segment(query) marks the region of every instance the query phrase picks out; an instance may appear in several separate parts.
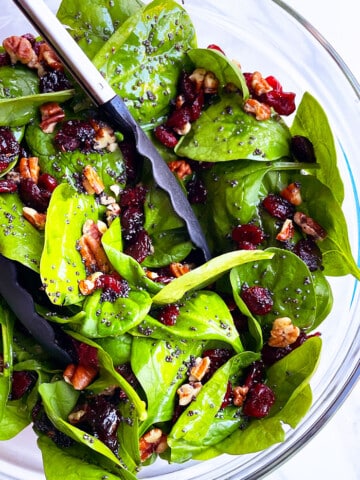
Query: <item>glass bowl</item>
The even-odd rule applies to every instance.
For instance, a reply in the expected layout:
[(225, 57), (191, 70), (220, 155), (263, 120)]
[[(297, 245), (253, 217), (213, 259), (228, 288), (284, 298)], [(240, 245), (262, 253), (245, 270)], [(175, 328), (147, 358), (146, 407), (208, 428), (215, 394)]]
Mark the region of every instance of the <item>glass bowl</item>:
[[(354, 256), (359, 264), (360, 222), (360, 204), (358, 186), (360, 175), (360, 164), (357, 159), (360, 148), (360, 112), (359, 108), (360, 88), (355, 78), (334, 50), (310, 24), (280, 0), (259, 0), (255, 2), (244, 0), (194, 0), (185, 3), (185, 7), (192, 18), (196, 28), (200, 48), (213, 43), (219, 45), (229, 57), (238, 60), (245, 71), (261, 71), (265, 76), (272, 75), (280, 79), (287, 91), (295, 91), (299, 100), (304, 91), (308, 91), (319, 100), (326, 112), (335, 137), (339, 166), (345, 186), (344, 209), (348, 223), (350, 240)], [(161, 461), (143, 469), (139, 475), (141, 479), (171, 480), (181, 471), (181, 480), (259, 479), (273, 471), (304, 446), (337, 410), (350, 391), (359, 376), (360, 328), (360, 285), (353, 277), (330, 278), (334, 296), (334, 306), (332, 312), (321, 326), (323, 349), (320, 364), (311, 382), (313, 393), (313, 405), (297, 429), (288, 431), (286, 441), (259, 453), (234, 457), (225, 455), (202, 463), (189, 462), (182, 465), (170, 465)], [(13, 440), (2, 444), (0, 452), (0, 478), (36, 480), (44, 478), (41, 459), (32, 430), (28, 428)], [(8, 0), (0, 13), (0, 38), (11, 34), (22, 34), (32, 30)], [(60, 1), (52, 0), (47, 3), (55, 10)]]

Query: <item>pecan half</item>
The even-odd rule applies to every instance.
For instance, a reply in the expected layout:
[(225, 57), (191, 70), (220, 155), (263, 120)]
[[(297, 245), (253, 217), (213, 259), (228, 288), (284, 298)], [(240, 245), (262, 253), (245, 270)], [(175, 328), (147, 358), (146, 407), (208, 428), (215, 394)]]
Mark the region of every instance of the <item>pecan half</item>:
[(257, 96), (259, 96), (265, 93), (267, 93), (273, 90), (273, 88), (262, 75), (259, 71), (255, 71), (252, 76), (251, 81), (251, 86)]
[(51, 133), (54, 131), (56, 124), (65, 118), (65, 113), (64, 111), (57, 102), (50, 102), (41, 106), (40, 109), (42, 121), (41, 120), (40, 126), (41, 130), (45, 133)]
[(276, 236), (276, 240), (284, 242), (294, 237), (295, 232), (295, 229), (293, 223), (291, 219), (286, 219), (284, 222), (280, 231)]
[(233, 388), (233, 401), (234, 405), (238, 407), (242, 406), (248, 392), (249, 388), (250, 387), (244, 386), (238, 386)]
[(191, 270), (190, 269), (189, 265), (180, 263), (178, 262), (172, 262), (169, 267), (171, 274), (175, 277), (179, 277), (189, 272)]
[(190, 403), (196, 398), (202, 387), (202, 386), (201, 382), (194, 382), (190, 383), (184, 384), (178, 388), (177, 393), (179, 397), (179, 405), (184, 406), (188, 405)]
[(99, 195), (103, 192), (105, 188), (104, 184), (102, 180), (96, 171), (92, 166), (88, 165), (83, 168), (83, 186), (88, 194), (95, 194)]
[(44, 63), (49, 66), (52, 70), (62, 70), (65, 68), (64, 67), (61, 61), (55, 52), (47, 43), (43, 42), (42, 42), (39, 47), (39, 61)]
[(73, 364), (69, 364), (66, 368), (63, 373), (63, 377), (66, 383), (71, 384), (75, 390), (82, 390), (88, 386), (93, 381), (99, 371), (95, 368), (90, 366), (84, 366), (80, 364), (78, 365)]
[(6, 38), (3, 42), (3, 46), (5, 50), (8, 54), (10, 58), (11, 63), (14, 64), (18, 62), (18, 61), (26, 65), (30, 68), (39, 68), (39, 61), (38, 57), (35, 52), (30, 41), (26, 38), (21, 36), (11, 36)]
[(280, 193), (280, 195), (294, 205), (298, 206), (302, 203), (301, 190), (300, 184), (297, 182), (293, 182), (283, 189)]
[(38, 157), (22, 157), (19, 162), (19, 169), (20, 177), (23, 178), (31, 178), (37, 185), (38, 181), (40, 172), (39, 161)]

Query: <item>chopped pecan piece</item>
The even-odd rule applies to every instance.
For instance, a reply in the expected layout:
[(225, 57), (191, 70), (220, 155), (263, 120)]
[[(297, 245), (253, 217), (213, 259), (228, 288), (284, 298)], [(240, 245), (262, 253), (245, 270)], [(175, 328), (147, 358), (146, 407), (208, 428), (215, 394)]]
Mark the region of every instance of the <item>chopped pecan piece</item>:
[(244, 386), (238, 386), (233, 388), (233, 401), (234, 405), (238, 407), (242, 406), (248, 392), (249, 388), (250, 387)]
[(66, 368), (63, 373), (63, 377), (65, 381), (73, 386), (75, 390), (82, 390), (88, 386), (93, 381), (99, 371), (95, 368), (90, 366), (84, 366), (80, 364), (78, 365), (73, 364), (69, 364)]
[(273, 88), (262, 75), (259, 71), (255, 71), (252, 76), (251, 81), (251, 86), (256, 96), (259, 96), (265, 93), (267, 93), (273, 90)]
[(41, 106), (40, 109), (42, 121), (41, 120), (40, 126), (41, 130), (45, 133), (51, 133), (54, 131), (56, 124), (65, 118), (65, 113), (64, 111), (57, 102), (50, 102)]
[(87, 277), (86, 279), (81, 279), (79, 282), (79, 289), (82, 295), (89, 295), (95, 291), (96, 287), (96, 279), (100, 277), (104, 273), (100, 272), (95, 272)]
[(190, 269), (189, 265), (176, 262), (174, 262), (169, 265), (170, 271), (174, 277), (179, 277), (189, 272), (191, 270)]
[(39, 230), (44, 230), (46, 222), (46, 215), (45, 213), (41, 213), (30, 207), (23, 207), (22, 213), (25, 219), (30, 222), (33, 226)]
[(154, 453), (162, 453), (168, 448), (167, 441), (167, 436), (163, 433), (161, 429), (157, 428), (153, 428), (142, 436), (139, 441), (139, 445), (140, 455), (141, 462), (143, 462), (149, 458)]
[(197, 357), (195, 361), (195, 363), (190, 370), (190, 373), (189, 378), (190, 382), (195, 381), (201, 381), (202, 379), (208, 371), (210, 366), (211, 361), (209, 357), (205, 356), (207, 357)]
[(293, 182), (283, 189), (280, 193), (280, 195), (294, 205), (298, 206), (302, 203), (301, 190), (300, 184), (297, 182)]
[(62, 70), (65, 68), (64, 67), (61, 61), (54, 50), (46, 43), (42, 42), (39, 47), (39, 61), (44, 63), (49, 66), (52, 70)]
[(103, 233), (103, 224), (97, 224), (92, 220), (88, 219), (83, 226), (83, 234), (78, 242), (77, 247), (85, 266), (86, 272), (89, 274), (96, 272), (108, 273), (112, 270), (101, 242), (101, 238)]
[(190, 383), (184, 384), (178, 388), (177, 393), (179, 397), (179, 405), (184, 406), (188, 405), (190, 403), (196, 398), (202, 387), (202, 386), (201, 382), (194, 382)]
[(296, 341), (300, 334), (300, 330), (297, 326), (293, 325), (291, 319), (287, 317), (276, 318), (273, 324), (272, 329), (270, 333), (270, 337), (268, 341), (269, 346), (276, 347), (285, 347), (292, 344)]
[(171, 171), (175, 173), (180, 180), (182, 180), (187, 176), (192, 174), (192, 171), (190, 166), (189, 163), (184, 160), (175, 160), (170, 162), (169, 161), (168, 165)]
[(103, 192), (105, 188), (104, 184), (102, 180), (93, 167), (87, 164), (83, 170), (83, 185), (85, 189), (88, 194), (96, 194), (98, 195)]
[(302, 230), (305, 234), (311, 236), (314, 240), (318, 240), (320, 241), (326, 239), (327, 233), (324, 228), (320, 225), (313, 219), (305, 214), (301, 212), (296, 212), (294, 216), (294, 221)]
[(294, 237), (295, 229), (293, 223), (291, 219), (286, 219), (284, 222), (280, 231), (276, 236), (276, 240), (284, 242)]
[(202, 68), (196, 68), (192, 73), (189, 78), (192, 82), (194, 82), (196, 86), (196, 90), (199, 91), (202, 87), (204, 82), (205, 76), (207, 72), (206, 69)]
[(40, 172), (38, 157), (22, 157), (19, 162), (19, 169), (20, 177), (23, 178), (31, 178), (37, 185), (38, 181)]
[(115, 151), (119, 147), (117, 143), (115, 135), (113, 129), (107, 125), (103, 123), (99, 123), (94, 120), (91, 120), (91, 124), (94, 129), (96, 133), (95, 138), (94, 149), (97, 150), (106, 149), (111, 152)]
[(30, 68), (39, 68), (39, 61), (38, 57), (35, 52), (30, 41), (26, 38), (21, 36), (11, 36), (6, 38), (3, 42), (3, 46), (10, 58), (11, 63), (14, 64), (20, 61), (21, 63), (26, 65)]
[(216, 94), (218, 90), (219, 84), (219, 80), (218, 80), (213, 72), (208, 71), (205, 75), (203, 84), (204, 92), (204, 93), (209, 94)]
[(269, 119), (271, 115), (271, 108), (267, 105), (258, 101), (258, 100), (251, 98), (250, 98), (245, 101), (244, 106), (244, 111), (247, 113), (254, 114), (256, 119), (259, 121), (263, 121)]

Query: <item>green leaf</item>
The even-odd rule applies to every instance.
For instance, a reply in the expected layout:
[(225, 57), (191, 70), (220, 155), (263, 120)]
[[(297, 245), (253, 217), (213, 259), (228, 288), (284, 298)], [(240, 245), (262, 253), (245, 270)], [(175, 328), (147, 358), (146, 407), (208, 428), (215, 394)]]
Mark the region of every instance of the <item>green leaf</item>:
[(264, 121), (259, 121), (243, 110), (242, 99), (238, 94), (223, 94), (218, 102), (208, 107), (193, 124), (189, 133), (182, 137), (175, 147), (175, 152), (181, 157), (186, 157), (194, 160), (212, 162), (217, 162), (242, 159), (248, 159), (260, 161), (273, 161), (289, 155), (289, 149), (290, 133), (288, 128), (282, 120), (276, 116)]
[(160, 120), (169, 110), (169, 102), (176, 94), (178, 77), (186, 61), (185, 54), (188, 49), (195, 46), (195, 35), (194, 28), (188, 15), (182, 7), (174, 1), (154, 0), (126, 20), (96, 55), (93, 60), (95, 65), (115, 90), (124, 100), (134, 118), (143, 126), (152, 125)]
[(313, 143), (316, 160), (322, 168), (313, 172), (321, 182), (327, 185), (340, 205), (342, 204), (344, 197), (344, 187), (338, 167), (337, 162), (337, 156), (333, 134), (326, 114), (319, 102), (308, 92), (305, 92), (297, 109), (295, 117), (291, 129), (291, 135), (301, 135), (306, 137)]
[(236, 251), (227, 253), (214, 258), (197, 268), (175, 279), (167, 285), (153, 297), (154, 304), (161, 304), (174, 303), (181, 299), (185, 294), (195, 289), (199, 290), (213, 282), (226, 272), (235, 266), (250, 262), (271, 258), (273, 254), (269, 252), (257, 251)]

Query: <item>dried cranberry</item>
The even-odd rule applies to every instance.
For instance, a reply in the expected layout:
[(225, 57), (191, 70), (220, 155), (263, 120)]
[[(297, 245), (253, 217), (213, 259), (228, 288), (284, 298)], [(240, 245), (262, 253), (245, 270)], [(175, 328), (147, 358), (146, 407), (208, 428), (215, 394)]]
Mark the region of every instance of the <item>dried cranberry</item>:
[(155, 137), (164, 145), (169, 148), (173, 148), (177, 145), (178, 141), (178, 137), (177, 136), (172, 130), (172, 129), (163, 125), (158, 125), (154, 130)]
[(39, 188), (39, 186), (30, 178), (21, 178), (18, 188), (19, 194), (22, 201), (26, 206), (33, 208), (39, 212), (45, 212), (48, 206), (51, 194), (51, 193), (45, 190)]
[(280, 195), (270, 193), (270, 194), (265, 197), (262, 202), (262, 205), (269, 214), (273, 217), (277, 218), (281, 220), (285, 220), (292, 217), (294, 215), (295, 209), (294, 205)]
[(46, 73), (40, 77), (39, 83), (40, 93), (48, 93), (66, 90), (73, 88), (70, 81), (63, 71), (59, 70), (54, 70)]
[(160, 322), (167, 326), (171, 326), (175, 325), (180, 312), (179, 306), (176, 304), (171, 304), (164, 306), (158, 313), (157, 318)]
[(265, 103), (270, 106), (280, 115), (286, 115), (286, 116), (291, 114), (295, 111), (296, 107), (295, 100), (296, 94), (292, 92), (281, 92), (273, 90), (263, 94), (258, 97), (261, 102)]
[(313, 333), (315, 334), (308, 335), (303, 331), (301, 331), (296, 341), (289, 345), (285, 347), (273, 347), (266, 343), (263, 347), (261, 353), (262, 357), (262, 361), (263, 361), (265, 365), (269, 366), (280, 360), (284, 357), (303, 344), (306, 340), (315, 336), (320, 336), (319, 332)]
[(134, 205), (135, 206), (130, 206), (124, 209), (121, 213), (121, 221), (123, 236), (126, 241), (133, 239), (137, 232), (141, 230), (143, 226), (144, 220), (144, 215), (143, 210), (141, 207)]
[(254, 361), (247, 370), (246, 377), (244, 385), (250, 389), (251, 388), (256, 384), (259, 383), (263, 383), (263, 382), (265, 378), (265, 372), (264, 365), (262, 361)]
[(204, 98), (204, 94), (203, 90), (200, 90), (194, 99), (189, 108), (190, 110), (190, 121), (193, 122), (199, 118), (203, 109), (205, 100)]
[(1, 52), (0, 55), (0, 67), (5, 66), (7, 66), (11, 64), (10, 58), (8, 54), (5, 52)]
[(74, 440), (69, 437), (65, 434), (61, 432), (55, 427), (47, 416), (41, 404), (37, 403), (32, 411), (32, 417), (34, 428), (34, 430), (45, 435), (49, 438), (58, 446), (62, 448), (70, 447), (75, 443)]
[(241, 297), (249, 309), (252, 314), (257, 315), (264, 315), (268, 314), (271, 310), (273, 306), (273, 302), (272, 297), (270, 292), (267, 288), (259, 286), (250, 286), (252, 287), (243, 286), (241, 290)]
[(258, 245), (263, 242), (265, 237), (263, 231), (260, 227), (253, 224), (243, 224), (235, 227), (232, 231), (232, 239), (239, 244), (239, 248), (248, 249), (254, 249)]
[[(17, 184), (15, 181), (8, 179), (0, 179), (0, 193), (13, 193), (17, 191)], [(1, 168), (0, 170), (1, 172)]]
[(316, 158), (313, 145), (311, 141), (307, 137), (299, 135), (296, 135), (291, 138), (290, 146), (290, 150), (292, 154), (298, 162), (312, 163), (316, 163)]
[(193, 178), (193, 179), (189, 181), (186, 185), (187, 192), (188, 196), (188, 199), (191, 204), (201, 204), (206, 202), (207, 198), (207, 194), (208, 192), (203, 181), (201, 179), (197, 178)]
[(206, 47), (209, 49), (215, 50), (220, 52), (224, 55), (225, 55), (224, 51), (217, 45), (215, 44), (211, 44)]
[(144, 229), (136, 234), (131, 243), (126, 247), (125, 252), (128, 255), (134, 258), (139, 263), (144, 262), (145, 258), (153, 253), (153, 249), (152, 242), (150, 237)]
[(128, 181), (135, 181), (137, 174), (137, 165), (139, 165), (141, 160), (139, 156), (135, 147), (134, 143), (129, 141), (123, 140), (125, 141), (120, 142), (119, 145), (122, 154), (124, 158), (125, 163), (126, 177)]
[(300, 239), (296, 244), (293, 249), (293, 253), (295, 253), (308, 267), (310, 271), (314, 271), (318, 270), (322, 268), (322, 254), (320, 249), (314, 240), (308, 237), (309, 238)]
[(75, 341), (76, 352), (78, 359), (77, 363), (87, 367), (92, 367), (90, 368), (98, 369), (99, 367), (98, 352), (97, 348), (82, 342)]
[(216, 370), (217, 370), (231, 358), (233, 354), (232, 350), (223, 348), (217, 348), (213, 349), (209, 349), (203, 352), (202, 357), (209, 357), (210, 361), (210, 366), (202, 381), (204, 383), (209, 380)]
[(103, 290), (102, 300), (113, 301), (120, 297), (123, 298), (128, 297), (130, 289), (128, 282), (117, 275), (113, 274), (104, 274), (96, 278), (95, 283), (95, 287)]
[(27, 32), (29, 33), (26, 33), (22, 35), (21, 36), (21, 37), (26, 39), (30, 42), (33, 47), (34, 45), (36, 41), (36, 40), (35, 36), (31, 33)]
[(283, 92), (283, 90), (282, 86), (278, 80), (273, 76), (267, 76), (266, 79), (267, 83), (272, 87), (274, 91), (279, 92)]
[(262, 383), (257, 383), (248, 391), (243, 407), (243, 412), (246, 416), (258, 418), (262, 418), (268, 415), (271, 408), (275, 401), (275, 396), (271, 388), (266, 385)]
[(195, 100), (198, 94), (198, 89), (197, 91), (196, 83), (191, 80), (189, 74), (185, 72), (181, 73), (178, 85), (178, 90), (179, 94), (183, 95), (186, 102), (190, 104)]
[(51, 175), (47, 173), (42, 173), (39, 177), (37, 184), (39, 188), (47, 191), (51, 193), (52, 193), (57, 186), (58, 184), (56, 179)]
[(179, 109), (173, 110), (169, 116), (165, 124), (165, 127), (173, 129), (182, 130), (186, 124), (190, 121), (191, 116), (191, 112), (190, 108), (185, 105)]
[(84, 153), (94, 151), (95, 136), (96, 134), (91, 122), (82, 120), (70, 120), (63, 123), (59, 131), (55, 136), (54, 141), (59, 150), (66, 152), (73, 151), (78, 149)]
[(234, 398), (233, 391), (232, 383), (228, 382), (226, 391), (220, 408), (223, 409), (232, 404)]
[(139, 184), (133, 187), (129, 187), (122, 191), (120, 198), (120, 207), (138, 206), (142, 206), (145, 201), (147, 190), (143, 185)]
[(12, 377), (12, 381), (11, 390), (9, 398), (11, 400), (17, 400), (30, 391), (33, 387), (35, 383), (37, 378), (37, 374), (32, 371), (14, 371)]
[(8, 127), (0, 127), (0, 173), (7, 168), (9, 164), (15, 159), (15, 157), (19, 155), (21, 150), (20, 146), (12, 132)]

